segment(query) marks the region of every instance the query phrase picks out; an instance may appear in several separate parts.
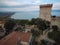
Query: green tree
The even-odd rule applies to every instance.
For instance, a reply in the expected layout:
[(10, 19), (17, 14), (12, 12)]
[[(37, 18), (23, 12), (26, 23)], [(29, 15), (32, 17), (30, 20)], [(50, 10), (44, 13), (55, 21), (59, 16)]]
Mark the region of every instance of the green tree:
[(20, 25), (24, 25), (28, 23), (30, 21), (26, 20), (20, 20), (19, 23)]
[(32, 24), (30, 25), (35, 25), (35, 21), (38, 19), (32, 18), (30, 22)]
[(34, 38), (40, 35), (40, 32), (37, 30), (32, 29), (31, 31), (32, 35)]
[(58, 26), (57, 25), (53, 25), (52, 27), (53, 31), (58, 31)]
[(41, 33), (37, 30), (32, 29), (31, 31), (32, 35), (32, 41), (33, 39), (32, 44), (33, 45), (38, 45), (38, 41), (36, 41), (37, 36), (39, 39), (40, 34)]
[(49, 28), (50, 27), (50, 23), (51, 22), (47, 21), (41, 19), (37, 19), (35, 23), (38, 27), (40, 31), (41, 29), (42, 33), (42, 35), (44, 30)]
[(42, 41), (41, 39), (41, 44), (39, 45), (47, 45), (47, 42), (49, 41), (47, 41), (43, 39)]
[(4, 25), (4, 27), (6, 31), (6, 33), (8, 33), (12, 31), (15, 25), (16, 24), (14, 20), (10, 20), (6, 21), (6, 23)]

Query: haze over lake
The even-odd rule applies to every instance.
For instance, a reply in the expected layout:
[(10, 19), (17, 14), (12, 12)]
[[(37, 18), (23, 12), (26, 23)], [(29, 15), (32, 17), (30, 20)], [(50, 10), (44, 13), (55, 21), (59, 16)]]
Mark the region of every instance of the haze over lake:
[[(39, 11), (30, 11), (28, 12), (16, 12), (12, 17), (12, 18), (17, 19), (29, 19), (29, 20), (33, 18), (38, 18), (39, 16)], [(52, 10), (51, 14), (52, 12), (52, 15), (60, 16), (60, 10)]]

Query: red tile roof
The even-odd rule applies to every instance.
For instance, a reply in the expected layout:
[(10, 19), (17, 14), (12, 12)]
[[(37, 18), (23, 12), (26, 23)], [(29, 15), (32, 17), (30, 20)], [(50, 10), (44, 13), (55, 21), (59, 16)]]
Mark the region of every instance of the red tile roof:
[(31, 33), (18, 32), (13, 32), (1, 40), (0, 41), (0, 45), (16, 45), (20, 37), (21, 41), (28, 42), (29, 42), (29, 41), (31, 34)]
[(44, 5), (40, 5), (40, 8), (52, 7), (52, 4), (46, 4)]
[(0, 24), (4, 24), (6, 22), (4, 21), (0, 21)]

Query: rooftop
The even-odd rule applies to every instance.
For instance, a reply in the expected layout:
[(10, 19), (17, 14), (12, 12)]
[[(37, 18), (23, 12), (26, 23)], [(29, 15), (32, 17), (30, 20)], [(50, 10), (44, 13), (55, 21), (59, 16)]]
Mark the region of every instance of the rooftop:
[(19, 39), (24, 42), (29, 42), (29, 41), (31, 34), (31, 33), (19, 32), (14, 32), (16, 31), (13, 32), (4, 38), (0, 40), (0, 45), (16, 45), (16, 43), (17, 43)]
[(4, 24), (6, 22), (2, 20), (1, 22), (0, 20), (0, 24)]

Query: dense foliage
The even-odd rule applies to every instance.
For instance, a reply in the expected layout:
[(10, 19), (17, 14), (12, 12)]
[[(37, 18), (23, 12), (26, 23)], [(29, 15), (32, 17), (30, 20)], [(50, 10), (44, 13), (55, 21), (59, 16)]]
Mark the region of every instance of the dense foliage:
[(16, 24), (14, 20), (10, 20), (6, 21), (6, 23), (4, 25), (6, 32), (11, 32), (13, 29), (15, 25)]
[(31, 32), (33, 37), (36, 37), (40, 35), (40, 32), (37, 30), (32, 29)]
[(53, 31), (58, 31), (58, 26), (54, 25), (52, 27)]
[(35, 18), (37, 19), (34, 18), (30, 21), (32, 25), (37, 25), (40, 30), (44, 30), (50, 27), (50, 22), (45, 20), (39, 19), (41, 18)]
[(58, 43), (60, 44), (60, 32), (56, 31), (55, 31), (48, 33), (48, 37), (54, 40)]
[(29, 23), (29, 20), (25, 20), (21, 19), (23, 20), (15, 20), (15, 22), (19, 25), (24, 25)]

